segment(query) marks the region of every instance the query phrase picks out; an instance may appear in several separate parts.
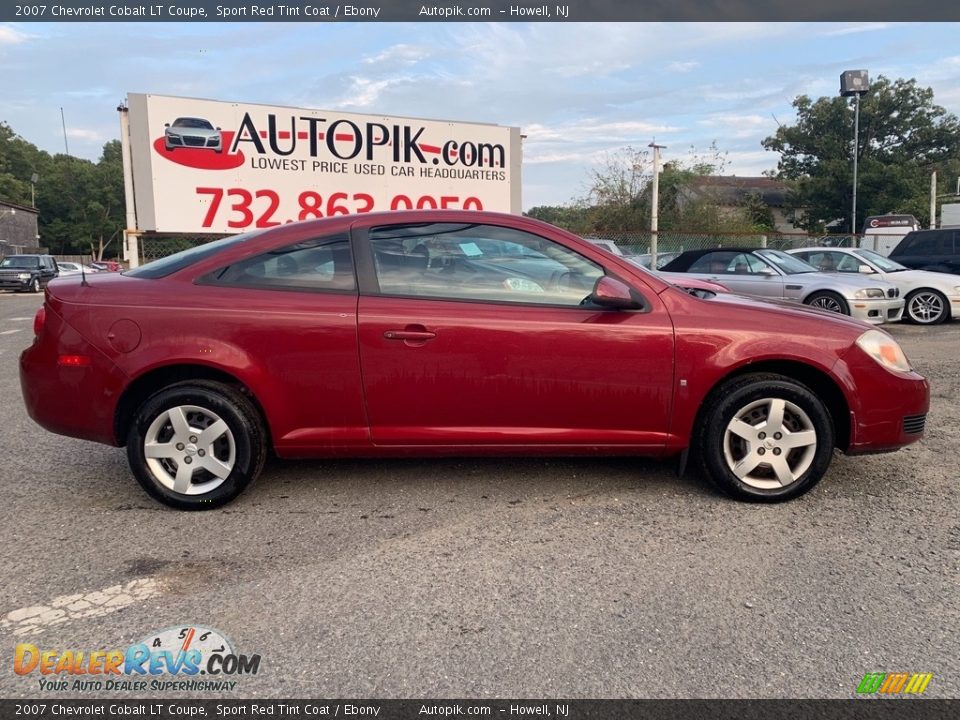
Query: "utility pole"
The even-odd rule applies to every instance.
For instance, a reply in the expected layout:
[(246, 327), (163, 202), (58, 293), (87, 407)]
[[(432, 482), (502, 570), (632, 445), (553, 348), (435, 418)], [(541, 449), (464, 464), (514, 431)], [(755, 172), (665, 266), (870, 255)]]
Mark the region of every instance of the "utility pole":
[(840, 94), (844, 97), (855, 96), (855, 111), (853, 157), (853, 178), (852, 199), (851, 234), (857, 234), (857, 197), (858, 175), (859, 129), (860, 96), (868, 92), (869, 88), (868, 70), (853, 70), (843, 72), (840, 77)]
[(929, 229), (936, 229), (936, 212), (937, 206), (936, 202), (937, 198), (937, 173), (934, 169), (931, 174), (930, 199), (930, 214)]
[(651, 240), (650, 247), (651, 263), (650, 267), (654, 272), (657, 268), (658, 238), (658, 217), (659, 195), (660, 150), (665, 148), (666, 146), (656, 144), (655, 140), (647, 146), (653, 148), (653, 172), (651, 198)]

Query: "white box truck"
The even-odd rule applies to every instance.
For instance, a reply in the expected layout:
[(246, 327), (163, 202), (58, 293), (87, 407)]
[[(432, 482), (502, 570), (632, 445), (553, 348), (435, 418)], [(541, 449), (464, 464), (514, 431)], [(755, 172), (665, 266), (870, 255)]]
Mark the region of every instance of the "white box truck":
[(940, 228), (960, 228), (960, 202), (944, 203), (941, 208)]
[(867, 217), (863, 227), (863, 234), (859, 241), (859, 247), (872, 250), (884, 256), (888, 256), (893, 249), (908, 232), (921, 229), (918, 221), (913, 215), (893, 214)]

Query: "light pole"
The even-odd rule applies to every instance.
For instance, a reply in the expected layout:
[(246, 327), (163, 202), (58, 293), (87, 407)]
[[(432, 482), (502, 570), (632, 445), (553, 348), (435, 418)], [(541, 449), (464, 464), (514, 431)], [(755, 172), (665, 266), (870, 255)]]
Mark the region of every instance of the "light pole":
[(649, 144), (649, 147), (653, 148), (653, 173), (651, 195), (651, 241), (650, 245), (651, 269), (655, 271), (657, 267), (658, 237), (658, 216), (659, 194), (660, 150), (667, 146), (659, 145), (654, 141)]
[(853, 180), (852, 197), (851, 234), (857, 234), (857, 185), (859, 142), (859, 121), (860, 97), (868, 92), (869, 88), (868, 70), (853, 70), (843, 72), (840, 77), (840, 94), (844, 97), (855, 96), (855, 104), (854, 136), (853, 155)]
[(30, 178), (31, 186), (31, 206), (35, 208), (36, 207), (35, 200), (35, 186), (38, 181), (39, 177), (37, 173), (33, 173)]

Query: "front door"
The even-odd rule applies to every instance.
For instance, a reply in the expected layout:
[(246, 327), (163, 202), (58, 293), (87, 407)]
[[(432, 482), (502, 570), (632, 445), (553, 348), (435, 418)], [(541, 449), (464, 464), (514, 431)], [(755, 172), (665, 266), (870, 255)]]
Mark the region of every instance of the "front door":
[(371, 229), (366, 244), (376, 281), (376, 292), (361, 294), (358, 312), (361, 366), (372, 438), (377, 445), (572, 446), (625, 445), (651, 447), (662, 446), (669, 426), (673, 377), (673, 331), (671, 321), (656, 295), (647, 289), (643, 311), (613, 311), (581, 304), (605, 269), (554, 239), (499, 226), (434, 223), (414, 226), (382, 226)]

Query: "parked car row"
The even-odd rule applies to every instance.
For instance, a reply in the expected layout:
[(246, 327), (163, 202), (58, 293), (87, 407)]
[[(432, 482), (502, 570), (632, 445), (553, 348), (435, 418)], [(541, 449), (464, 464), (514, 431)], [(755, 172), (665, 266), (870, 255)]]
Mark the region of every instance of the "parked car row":
[[(901, 320), (922, 325), (934, 325), (960, 316), (960, 277), (946, 271), (951, 267), (946, 258), (927, 256), (941, 271), (917, 270), (895, 261), (895, 257), (907, 258), (914, 266), (923, 263), (910, 253), (932, 242), (943, 245), (947, 231), (918, 231), (908, 234), (889, 258), (866, 248), (818, 246), (781, 251), (767, 248), (713, 248), (666, 254), (666, 263), (659, 254), (657, 265), (662, 276), (681, 285), (689, 278), (708, 282), (734, 293), (793, 301), (878, 324)], [(626, 255), (610, 240), (590, 239), (595, 244), (638, 265), (649, 267), (649, 256)], [(647, 262), (637, 261), (644, 256)]]
[(781, 251), (767, 248), (716, 248), (686, 251), (663, 267), (663, 272), (689, 274), (694, 277), (721, 284), (735, 293), (797, 302), (824, 310), (851, 316), (869, 323), (879, 324), (901, 320), (904, 302), (897, 287), (889, 283), (857, 276), (844, 276), (819, 272), (813, 267), (800, 259)]
[(12, 290), (22, 292), (39, 293), (52, 280), (58, 277), (63, 277), (101, 272), (118, 272), (123, 269), (121, 263), (114, 261), (96, 261), (88, 265), (69, 261), (58, 261), (50, 254), (18, 254), (3, 257), (0, 261), (0, 290)]

